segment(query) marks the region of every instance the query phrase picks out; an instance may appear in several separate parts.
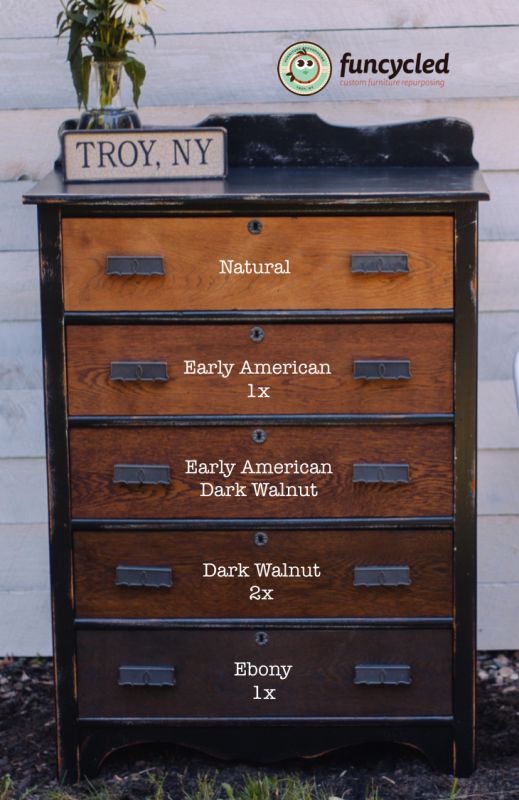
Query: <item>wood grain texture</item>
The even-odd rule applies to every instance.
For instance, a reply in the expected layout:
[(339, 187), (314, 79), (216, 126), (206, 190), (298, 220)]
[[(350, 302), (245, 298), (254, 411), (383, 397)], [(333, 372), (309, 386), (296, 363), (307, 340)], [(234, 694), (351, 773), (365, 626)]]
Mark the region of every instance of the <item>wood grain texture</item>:
[(512, 376), (514, 358), (519, 346), (519, 310), (500, 312), (484, 312), (479, 315), (479, 330), (478, 377), (480, 381), (502, 381), (511, 380)]
[(479, 312), (515, 311), (519, 306), (519, 242), (514, 241), (481, 242), (479, 252)]
[[(471, 97), (517, 97), (518, 50), (516, 26), (487, 28), (435, 28), (396, 30), (353, 31), (313, 29), (311, 40), (319, 43), (329, 53), (335, 72), (325, 91), (327, 99), (342, 102), (361, 99), (378, 100)], [(281, 51), (305, 37), (300, 28), (276, 33), (245, 30), (234, 33), (221, 32), (215, 35), (194, 32), (188, 36), (172, 34), (159, 39), (156, 49), (148, 36), (139, 44), (138, 57), (146, 64), (147, 76), (142, 95), (142, 105), (167, 105), (173, 97), (177, 103), (185, 105), (248, 101), (263, 102), (286, 100), (288, 94), (277, 77), (276, 67)], [(2, 108), (74, 107), (75, 96), (69, 73), (63, 67), (66, 57), (66, 40), (59, 43), (50, 38), (4, 40), (0, 56), (1, 74), (17, 74), (17, 80), (4, 85), (0, 102)], [(451, 52), (450, 74), (399, 76), (400, 83), (387, 85), (384, 80), (369, 86), (368, 77), (382, 77), (351, 75), (355, 79), (366, 77), (366, 83), (345, 86), (340, 84), (340, 58), (346, 49), (359, 58), (415, 58), (419, 51), (438, 59)], [(247, 53), (250, 65), (247, 81), (243, 81), (235, 60)], [(408, 78), (433, 80), (425, 85), (405, 83)], [(39, 81), (34, 81), (34, 70), (40, 65)], [(315, 101), (311, 96), (305, 100), (307, 107)]]
[(5, 390), (0, 392), (0, 458), (27, 457), (45, 457), (44, 417), (43, 412), (43, 398), (41, 390)]
[(23, 389), (21, 390), (34, 389), (41, 390), (42, 382), (41, 333), (40, 324), (36, 322), (2, 322), (0, 326), (0, 390)]
[(18, 591), (13, 592), (0, 590), (0, 606), (2, 610), (0, 617), (0, 653), (4, 655), (27, 656), (33, 657), (37, 655), (52, 656), (52, 636), (51, 623), (50, 592), (47, 588), (43, 590), (39, 589)]
[(501, 651), (517, 648), (519, 641), (517, 621), (517, 610), (519, 603), (519, 583), (495, 582), (497, 583), (485, 583), (478, 586), (478, 632), (477, 637), (478, 649), (485, 650), (496, 650)]
[[(87, 219), (71, 218), (63, 220), (63, 249), (66, 310), (264, 309), (357, 308), (452, 308), (453, 235), (451, 218), (447, 217), (317, 217), (275, 217), (262, 219), (263, 231), (258, 235), (251, 235), (246, 227), (251, 217), (223, 218)], [(410, 273), (364, 275), (352, 274), (350, 268), (351, 253), (408, 253)], [(132, 256), (159, 255), (164, 258), (165, 276), (106, 276), (106, 259), (108, 255)], [(239, 262), (261, 263), (290, 261), (290, 274), (221, 274), (221, 260)]]
[(48, 516), (46, 470), (45, 458), (5, 458), (0, 460), (0, 506), (1, 512), (0, 521), (4, 524), (14, 523), (18, 524), (47, 523)]
[[(519, 241), (519, 214), (517, 197), (519, 197), (519, 171), (506, 171), (486, 172), (482, 174), (489, 186), (492, 198), (490, 203), (481, 203), (480, 208), (479, 232), (481, 241)], [(16, 251), (37, 248), (37, 240), (34, 211), (28, 206), (21, 208), (22, 196), (35, 184), (27, 181), (0, 182), (0, 249), (7, 251)]]
[[(478, 577), (479, 585), (503, 583), (515, 584), (519, 593), (519, 518), (515, 516), (497, 516), (480, 516), (478, 520)], [(519, 645), (519, 629), (517, 635), (517, 642)]]
[(519, 450), (519, 414), (513, 381), (510, 376), (509, 380), (480, 381), (478, 385), (478, 447), (483, 450)]
[[(456, 26), (489, 26), (519, 24), (519, 15), (514, 0), (494, 0), (490, 8), (486, 0), (460, 0), (454, 5), (448, 0), (436, 0), (433, 7), (428, 0), (363, 0), (362, 4), (350, 3), (345, 15), (343, 5), (332, 2), (319, 7), (309, 0), (296, 3), (289, 2), (281, 6), (274, 0), (264, 0), (259, 15), (254, 0), (241, 0), (238, 6), (231, 0), (221, 0), (216, 4), (210, 0), (200, 0), (194, 5), (188, 0), (177, 0), (174, 6), (164, 5), (161, 12), (153, 13), (152, 27), (159, 34), (208, 32), (240, 32), (244, 30), (271, 31), (278, 34), (283, 30), (293, 30), (295, 20), (301, 30), (332, 28), (340, 29), (409, 28)], [(55, 6), (51, 0), (25, 0), (23, 12), (16, 0), (4, 0), (5, 22), (1, 38), (51, 37), (55, 34)]]
[[(452, 543), (449, 531), (402, 531), (269, 531), (266, 545), (255, 545), (255, 532), (173, 532), (169, 533), (137, 532), (110, 533), (76, 532), (74, 542), (76, 613), (78, 617), (114, 618), (143, 618), (360, 617), (427, 617), (452, 615)], [(169, 589), (122, 587), (114, 585), (117, 565), (134, 566), (163, 566), (172, 568), (173, 584)], [(354, 586), (355, 566), (409, 566), (411, 584), (407, 586), (370, 588)], [(308, 578), (295, 570), (287, 577), (258, 577), (258, 571), (270, 564), (284, 570), (283, 565), (305, 567)], [(261, 600), (262, 592), (251, 599), (252, 586), (273, 589), (272, 599)], [(249, 576), (234, 577), (229, 567), (241, 564)], [(227, 576), (215, 575), (217, 568), (227, 568)]]
[[(280, 414), (309, 413), (446, 413), (452, 412), (452, 348), (453, 330), (450, 324), (388, 324), (322, 324), (260, 325), (265, 337), (260, 343), (251, 340), (252, 325), (91, 326), (86, 337), (82, 326), (68, 326), (67, 331), (67, 360), (70, 415)], [(411, 378), (398, 380), (363, 380), (353, 378), (354, 360), (384, 359), (410, 361)], [(110, 380), (111, 362), (159, 361), (166, 364), (169, 380), (164, 382)], [(318, 374), (261, 374), (275, 365), (291, 370), (294, 361), (297, 370), (313, 368)], [(269, 386), (268, 398), (261, 398), (257, 385)], [(219, 365), (220, 360), (233, 367), (231, 372)], [(198, 368), (215, 374), (196, 374)]]
[(22, 197), (24, 193), (34, 186), (32, 181), (19, 180), (10, 182), (0, 182), (0, 251), (16, 251), (37, 250), (38, 240), (35, 209), (22, 205)]
[[(259, 446), (252, 439), (253, 427), (190, 428), (72, 429), (70, 433), (72, 484), (72, 516), (80, 518), (194, 518), (285, 517), (428, 516), (452, 514), (452, 432), (449, 426), (353, 427), (267, 427), (267, 440)], [(161, 464), (170, 466), (171, 486), (126, 486), (112, 483), (114, 464)], [(409, 463), (410, 480), (409, 484), (352, 484), (353, 463)], [(266, 467), (260, 467), (261, 475), (244, 473), (249, 467), (257, 473), (257, 464), (294, 464), (296, 459), (300, 463), (316, 463), (322, 474), (264, 474)], [(218, 464), (220, 459), (236, 465), (228, 480), (220, 474), (185, 473), (187, 469), (200, 470), (202, 462)], [(244, 494), (227, 496), (201, 496), (203, 482), (222, 487), (245, 486)], [(253, 486), (269, 488), (285, 492), (280, 496), (257, 496)], [(309, 496), (285, 496), (293, 490)]]
[(519, 472), (519, 450), (480, 450), (478, 454), (478, 478), (479, 482), (478, 505), (478, 512), (482, 515), (519, 515), (519, 494), (517, 490), (517, 476)]
[[(451, 713), (451, 632), (444, 630), (269, 630), (267, 645), (256, 645), (254, 630), (111, 631), (107, 632), (82, 631), (77, 634), (79, 716), (137, 717), (199, 716), (244, 717), (283, 716), (390, 716), (447, 715)], [(175, 667), (177, 683), (173, 688), (118, 687), (117, 679), (119, 665), (171, 665)], [(354, 665), (367, 663), (407, 664), (411, 666), (412, 683), (408, 686), (354, 686)], [(293, 665), (287, 679), (234, 677), (235, 661), (255, 664)], [(253, 700), (254, 685), (276, 688), (276, 700), (270, 703)]]
[(38, 254), (34, 250), (24, 252), (0, 252), (0, 321), (32, 321), (40, 319)]

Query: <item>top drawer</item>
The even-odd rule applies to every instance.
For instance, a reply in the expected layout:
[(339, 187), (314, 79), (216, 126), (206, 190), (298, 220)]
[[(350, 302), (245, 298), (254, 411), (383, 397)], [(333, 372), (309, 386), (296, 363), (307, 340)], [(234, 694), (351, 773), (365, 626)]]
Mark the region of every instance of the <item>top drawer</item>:
[(453, 219), (447, 216), (335, 217), (196, 218), (67, 218), (63, 220), (63, 244), (65, 309), (71, 311), (337, 309), (444, 309), (453, 307)]

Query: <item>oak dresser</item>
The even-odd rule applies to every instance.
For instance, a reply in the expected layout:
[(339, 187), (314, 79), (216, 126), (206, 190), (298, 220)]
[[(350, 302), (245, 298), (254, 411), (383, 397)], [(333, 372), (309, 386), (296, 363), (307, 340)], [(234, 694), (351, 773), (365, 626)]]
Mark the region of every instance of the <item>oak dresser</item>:
[(476, 319), (477, 201), (489, 198), (471, 151), (472, 131), (466, 123), (448, 119), (366, 129), (332, 127), (313, 115), (213, 117), (203, 123), (228, 129), (230, 170), (227, 180), (66, 185), (56, 170), (26, 195), (26, 202), (38, 203), (59, 772), (64, 781), (95, 773), (108, 752), (138, 742), (172, 742), (223, 757), (263, 761), (312, 755), (353, 744), (384, 741), (412, 744), (440, 769), (466, 776), (474, 767)]

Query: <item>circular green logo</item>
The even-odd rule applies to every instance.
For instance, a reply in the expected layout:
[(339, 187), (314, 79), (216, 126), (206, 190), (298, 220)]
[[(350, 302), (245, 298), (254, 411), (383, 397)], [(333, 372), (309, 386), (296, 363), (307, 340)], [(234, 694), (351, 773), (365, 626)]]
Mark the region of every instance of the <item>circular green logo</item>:
[(326, 51), (317, 44), (310, 42), (297, 42), (285, 49), (278, 60), (278, 75), (282, 83), (290, 92), (300, 95), (312, 95), (322, 90), (330, 80), (332, 71), (331, 61)]

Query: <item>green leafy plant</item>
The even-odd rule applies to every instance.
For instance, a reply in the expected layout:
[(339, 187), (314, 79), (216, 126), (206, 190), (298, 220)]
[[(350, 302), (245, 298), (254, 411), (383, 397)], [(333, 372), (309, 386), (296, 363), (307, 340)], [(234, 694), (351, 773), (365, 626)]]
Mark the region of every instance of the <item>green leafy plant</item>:
[(62, 8), (57, 17), (58, 38), (68, 33), (69, 41), (67, 57), (70, 67), (79, 107), (87, 105), (91, 70), (93, 61), (106, 67), (100, 71), (101, 106), (109, 105), (119, 90), (118, 82), (114, 77), (114, 71), (107, 66), (117, 62), (121, 63), (132, 84), (134, 104), (138, 105), (141, 90), (146, 74), (145, 66), (127, 48), (132, 41), (139, 41), (141, 37), (139, 29), (149, 33), (155, 42), (155, 36), (148, 20), (148, 6), (157, 4), (156, 0), (60, 0)]

